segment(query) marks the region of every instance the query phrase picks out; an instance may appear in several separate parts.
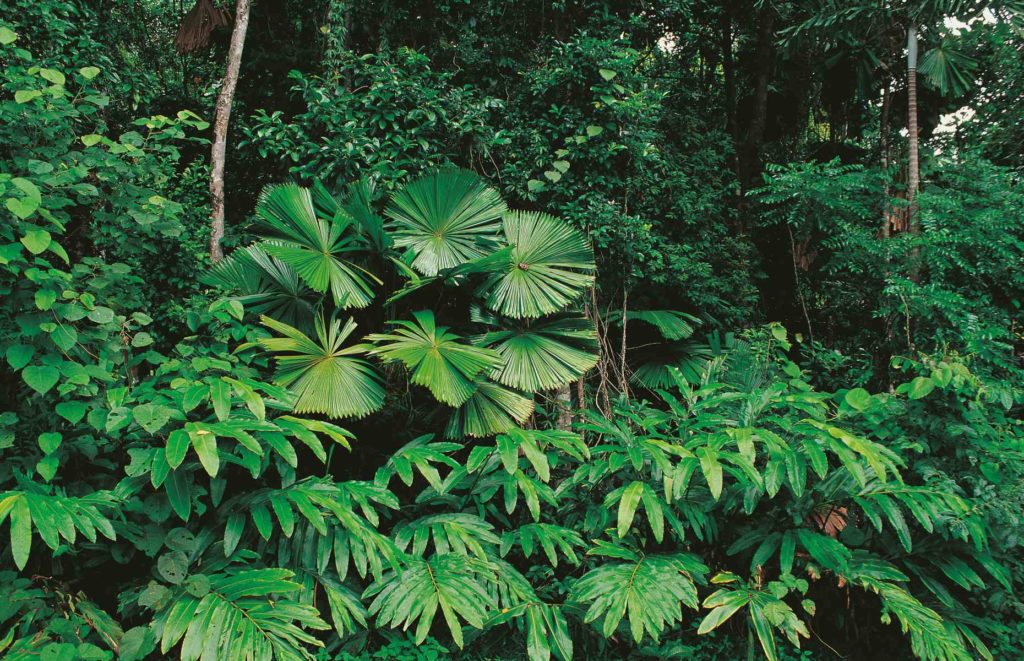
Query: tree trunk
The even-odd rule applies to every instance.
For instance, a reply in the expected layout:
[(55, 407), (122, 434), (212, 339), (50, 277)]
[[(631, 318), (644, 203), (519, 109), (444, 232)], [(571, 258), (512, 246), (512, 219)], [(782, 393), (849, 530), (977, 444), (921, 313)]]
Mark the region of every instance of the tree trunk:
[[(880, 144), (882, 167), (884, 173), (888, 174), (890, 163), (890, 152), (889, 138), (891, 107), (891, 85), (888, 75), (883, 89), (880, 122)], [(882, 238), (889, 238), (892, 230), (892, 209), (889, 200), (891, 192), (886, 178), (884, 210), (883, 208)]]
[(747, 140), (751, 152), (753, 171), (747, 175), (756, 174), (760, 166), (759, 160), (760, 148), (763, 143), (767, 117), (767, 93), (774, 61), (774, 31), (775, 11), (771, 8), (770, 3), (765, 3), (760, 12), (758, 31), (756, 73), (752, 114)]
[(558, 407), (558, 412), (556, 426), (559, 430), (567, 431), (571, 430), (573, 415), (571, 396), (571, 392), (569, 384), (565, 384), (557, 389), (555, 393), (556, 406)]
[(719, 37), (725, 96), (727, 130), (732, 139), (734, 153), (732, 158), (734, 171), (739, 188), (737, 204), (738, 212), (742, 212), (744, 193), (743, 171), (741, 164), (743, 145), (738, 126), (735, 75), (733, 56), (733, 37), (732, 18), (729, 5), (725, 4), (722, 9), (721, 22), (719, 33)]
[(917, 233), (919, 228), (916, 216), (917, 205), (916, 196), (919, 186), (920, 175), (919, 170), (919, 148), (917, 100), (917, 59), (918, 49), (916, 25), (911, 25), (907, 30), (908, 96), (908, 150), (909, 154), (907, 191), (908, 209), (908, 228), (911, 233)]
[(214, 262), (220, 261), (223, 257), (221, 242), (224, 235), (224, 177), (227, 135), (234, 94), (237, 84), (242, 54), (249, 20), (250, 0), (237, 0), (235, 19), (226, 64), (226, 72), (217, 101), (213, 131), (213, 143), (211, 157), (211, 178), (210, 182), (211, 208), (210, 258)]
[(739, 214), (741, 231), (746, 231), (745, 206), (745, 194), (757, 185), (756, 181), (761, 172), (761, 152), (767, 120), (767, 105), (768, 89), (774, 62), (774, 32), (775, 10), (766, 2), (759, 13), (758, 29), (754, 64), (755, 76), (750, 120), (747, 133), (739, 152), (740, 187)]

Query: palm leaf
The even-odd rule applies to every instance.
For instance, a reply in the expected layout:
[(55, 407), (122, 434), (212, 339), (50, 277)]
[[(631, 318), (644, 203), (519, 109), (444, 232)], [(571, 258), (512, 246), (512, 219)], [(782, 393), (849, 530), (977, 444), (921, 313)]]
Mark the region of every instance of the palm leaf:
[(371, 352), (389, 361), (401, 361), (411, 370), (413, 383), (427, 387), (438, 400), (452, 406), (460, 406), (471, 397), (475, 389), (474, 380), (477, 375), (500, 364), (500, 359), (494, 351), (462, 342), (460, 337), (451, 332), (445, 326), (436, 326), (433, 312), (428, 310), (413, 313), (415, 321), (396, 321), (397, 328), (390, 334), (372, 334), (367, 338), (379, 345)]
[(476, 389), (468, 400), (451, 415), (446, 431), (447, 438), (459, 438), (466, 436), (477, 438), (486, 437), (507, 432), (520, 426), (529, 418), (533, 411), (534, 403), (532, 399), (496, 383), (481, 378), (476, 385)]
[(235, 250), (225, 259), (211, 266), (200, 278), (201, 282), (237, 294), (234, 298), (243, 304), (249, 312), (267, 315), (283, 322), (303, 328), (312, 327), (312, 321), (318, 297), (314, 291), (305, 285), (291, 268), (279, 259), (271, 256), (258, 244)]
[(552, 389), (577, 379), (596, 365), (598, 344), (595, 331), (590, 321), (579, 316), (563, 316), (514, 329), (495, 331), (484, 334), (480, 340), (482, 345), (494, 348), (503, 361), (501, 366), (491, 373), (491, 378), (505, 385), (529, 392)]
[(632, 370), (631, 381), (636, 384), (652, 390), (670, 388), (676, 383), (671, 371), (676, 368), (688, 382), (699, 383), (706, 361), (714, 355), (706, 345), (692, 341), (682, 340), (646, 347), (637, 351), (637, 355), (630, 358)]
[(376, 277), (346, 257), (365, 250), (366, 244), (351, 228), (353, 221), (347, 212), (340, 211), (329, 221), (317, 217), (310, 191), (292, 183), (266, 188), (260, 197), (257, 213), (276, 240), (263, 243), (266, 252), (276, 257), (293, 269), (308, 286), (321, 293), (330, 290), (335, 304), (341, 307), (367, 307), (374, 295), (369, 281), (380, 282)]
[[(693, 335), (694, 325), (700, 323), (699, 319), (689, 314), (674, 310), (630, 310), (627, 314), (627, 322), (640, 321), (653, 325), (663, 338), (670, 341), (685, 339)], [(622, 311), (614, 311), (608, 315), (608, 321), (621, 327)]]
[(503, 225), (506, 239), (514, 248), (505, 269), (487, 279), (481, 290), (485, 292), (488, 307), (512, 318), (533, 318), (557, 312), (574, 300), (593, 283), (595, 266), (592, 249), (580, 232), (555, 217), (543, 213), (518, 211), (505, 214)]
[(483, 256), (498, 243), (499, 220), (507, 208), (496, 190), (487, 187), (475, 173), (460, 169), (449, 169), (425, 176), (412, 182), (394, 196), (385, 213), (393, 222), (391, 226), (396, 246), (411, 248), (416, 256), (411, 266), (422, 274), (432, 276), (443, 270)]
[(260, 339), (259, 343), (267, 350), (277, 353), (277, 371), (274, 379), (280, 384), (291, 388), (297, 396), (294, 411), (298, 413), (321, 413), (334, 417), (362, 417), (380, 408), (383, 404), (384, 394), (380, 378), (368, 362), (354, 356), (370, 348), (365, 345), (341, 346), (357, 325), (350, 318), (342, 329), (339, 319), (332, 319), (328, 326), (320, 316), (316, 320), (316, 341), (291, 326), (265, 316), (260, 319), (264, 325), (284, 336)]
[(384, 230), (384, 220), (373, 209), (375, 194), (375, 186), (371, 180), (365, 178), (346, 186), (345, 196), (339, 203), (319, 180), (315, 180), (312, 191), (312, 199), (317, 216), (328, 221), (333, 221), (340, 213), (349, 215), (354, 221), (354, 228), (377, 254), (384, 254), (393, 243)]
[(657, 556), (647, 556), (599, 541), (589, 555), (607, 555), (625, 560), (619, 563), (606, 563), (588, 572), (573, 585), (571, 595), (572, 601), (589, 606), (583, 620), (588, 623), (603, 618), (601, 629), (605, 637), (613, 635), (623, 617), (627, 615), (632, 636), (637, 643), (648, 633), (656, 640), (667, 626), (676, 625), (683, 620), (682, 604), (698, 610), (698, 597), (696, 583), (703, 583), (707, 568), (693, 555), (685, 553)]
[(940, 93), (945, 96), (959, 96), (965, 92), (973, 86), (972, 72), (977, 68), (977, 61), (971, 57), (955, 50), (944, 44), (931, 49), (925, 53), (919, 65), (918, 70), (929, 82), (933, 86), (939, 89)]

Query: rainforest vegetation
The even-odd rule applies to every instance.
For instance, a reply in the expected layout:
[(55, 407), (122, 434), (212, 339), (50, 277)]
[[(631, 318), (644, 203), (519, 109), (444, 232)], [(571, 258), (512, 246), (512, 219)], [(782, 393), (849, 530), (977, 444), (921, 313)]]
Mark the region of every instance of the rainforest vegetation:
[(658, 659), (1020, 659), (1024, 648), (1024, 2), (1001, 0), (0, 0), (0, 657), (49, 660)]

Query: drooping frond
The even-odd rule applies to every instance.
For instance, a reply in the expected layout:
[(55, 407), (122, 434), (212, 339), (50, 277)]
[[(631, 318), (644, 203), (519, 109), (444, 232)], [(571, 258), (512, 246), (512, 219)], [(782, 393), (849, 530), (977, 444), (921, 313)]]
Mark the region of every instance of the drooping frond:
[(203, 283), (221, 288), (236, 295), (236, 299), (244, 305), (249, 313), (264, 314), (287, 324), (303, 328), (312, 328), (315, 308), (318, 302), (318, 295), (303, 283), (295, 271), (278, 258), (270, 256), (258, 243), (234, 251), (224, 259), (212, 265), (200, 278)]
[(357, 326), (350, 318), (342, 328), (340, 320), (332, 319), (328, 324), (321, 316), (316, 319), (316, 341), (293, 327), (265, 316), (261, 320), (264, 325), (283, 336), (258, 340), (261, 346), (276, 354), (277, 368), (275, 380), (295, 392), (297, 399), (293, 410), (298, 413), (323, 413), (333, 417), (362, 417), (380, 408), (385, 400), (380, 377), (368, 362), (356, 356), (364, 353), (370, 348), (366, 345), (341, 346)]
[(534, 400), (513, 390), (482, 378), (476, 382), (475, 389), (469, 399), (452, 414), (445, 432), (448, 438), (460, 438), (464, 436), (479, 438), (507, 432), (525, 423), (533, 412)]
[(586, 318), (575, 316), (564, 316), (529, 324), (525, 324), (513, 329), (488, 332), (480, 338), (480, 343), (497, 351), (503, 363), (491, 373), (491, 378), (505, 385), (529, 392), (552, 389), (578, 379), (596, 364), (598, 347), (596, 333), (591, 322)]
[(374, 615), (379, 626), (408, 628), (416, 624), (415, 639), (419, 644), (426, 639), (439, 608), (452, 638), (459, 647), (463, 647), (462, 621), (478, 629), (483, 628), (489, 601), (483, 578), (494, 570), (484, 561), (456, 553), (436, 554), (429, 559), (412, 559), (401, 572), (390, 572), (369, 587), (364, 594), (365, 598), (374, 598), (368, 610)]
[(378, 345), (371, 352), (389, 361), (401, 361), (412, 373), (411, 380), (415, 383), (427, 387), (438, 400), (452, 406), (460, 406), (471, 397), (475, 389), (474, 380), (480, 373), (499, 364), (500, 359), (494, 351), (469, 344), (443, 326), (436, 326), (433, 311), (426, 310), (413, 313), (414, 321), (398, 321), (393, 332), (385, 334), (372, 334), (367, 338)]
[(698, 606), (697, 583), (704, 583), (704, 576), (708, 570), (694, 555), (683, 553), (649, 556), (600, 541), (589, 554), (605, 555), (622, 561), (603, 564), (588, 572), (574, 584), (571, 596), (572, 600), (588, 607), (583, 621), (590, 623), (602, 618), (601, 630), (606, 637), (613, 635), (624, 616), (628, 616), (629, 627), (635, 641), (639, 642), (646, 634), (657, 640), (666, 627), (680, 622), (683, 618), (682, 605), (696, 610)]
[(195, 661), (199, 659), (250, 659), (258, 661), (311, 659), (308, 648), (323, 646), (309, 631), (330, 628), (320, 618), (316, 608), (291, 601), (287, 596), (301, 587), (292, 581), (293, 573), (283, 569), (250, 569), (234, 573), (227, 573), (210, 576), (189, 591), (182, 589), (169, 603), (158, 619), (161, 654), (165, 655), (181, 641), (180, 658), (184, 661)]

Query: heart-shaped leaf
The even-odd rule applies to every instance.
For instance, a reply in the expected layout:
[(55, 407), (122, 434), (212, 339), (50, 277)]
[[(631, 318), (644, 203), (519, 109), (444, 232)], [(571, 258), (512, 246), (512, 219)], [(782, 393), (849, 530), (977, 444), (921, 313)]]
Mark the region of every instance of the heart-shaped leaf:
[(133, 408), (132, 416), (137, 423), (150, 433), (154, 433), (164, 426), (168, 422), (170, 415), (170, 410), (166, 407), (147, 403), (139, 405)]
[(62, 402), (56, 405), (55, 412), (73, 424), (80, 422), (85, 415), (87, 408), (83, 402), (74, 401), (72, 402)]
[(46, 432), (39, 435), (38, 442), (40, 449), (47, 455), (51, 454), (59, 448), (62, 442), (62, 435), (57, 432)]
[(59, 466), (59, 459), (57, 455), (49, 455), (40, 460), (36, 465), (36, 469), (40, 476), (47, 482), (51, 481), (56, 474), (57, 469)]
[(6, 353), (6, 357), (9, 364), (14, 370), (19, 370), (29, 363), (36, 350), (30, 345), (16, 344), (8, 347)]
[[(20, 239), (21, 243), (33, 254), (37, 255), (42, 253), (51, 245), (52, 239), (50, 233), (44, 230), (38, 229), (28, 230), (25, 236)], [(6, 206), (11, 207), (11, 198)], [(38, 205), (37, 206), (32, 208), (33, 212)]]
[(41, 394), (44, 394), (54, 387), (60, 378), (60, 373), (56, 368), (49, 366), (29, 366), (22, 372), (22, 376), (25, 382), (32, 388)]

